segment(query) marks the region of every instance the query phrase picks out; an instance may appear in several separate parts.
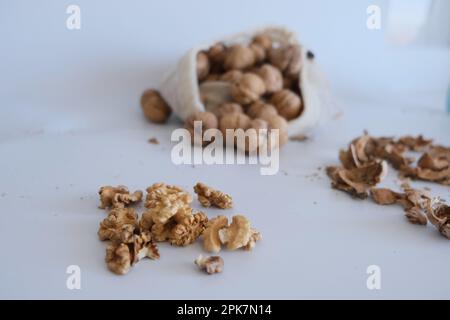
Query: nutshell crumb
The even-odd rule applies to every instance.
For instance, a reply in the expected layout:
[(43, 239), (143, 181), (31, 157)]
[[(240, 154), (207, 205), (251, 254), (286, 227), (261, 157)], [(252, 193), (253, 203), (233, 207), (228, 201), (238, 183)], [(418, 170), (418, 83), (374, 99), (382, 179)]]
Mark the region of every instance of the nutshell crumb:
[(154, 137), (150, 138), (148, 141), (150, 144), (159, 145), (160, 143), (158, 139)]
[(222, 209), (227, 209), (232, 208), (232, 197), (220, 191), (214, 189), (202, 183), (198, 183), (194, 186), (194, 190), (198, 197), (199, 202), (206, 208), (213, 206)]
[(203, 257), (201, 254), (194, 262), (200, 269), (211, 275), (211, 274), (220, 273), (223, 271), (224, 263), (223, 259), (219, 256), (215, 256)]
[(126, 186), (119, 186), (115, 187), (109, 186), (102, 186), (99, 191), (100, 200), (101, 204), (100, 204), (99, 208), (103, 209), (108, 208), (123, 208), (129, 205), (135, 204), (141, 201), (143, 196), (142, 191), (136, 191), (131, 194)]
[(294, 135), (296, 136), (292, 136), (288, 139), (291, 141), (299, 142), (303, 142), (309, 140), (309, 137), (306, 135)]

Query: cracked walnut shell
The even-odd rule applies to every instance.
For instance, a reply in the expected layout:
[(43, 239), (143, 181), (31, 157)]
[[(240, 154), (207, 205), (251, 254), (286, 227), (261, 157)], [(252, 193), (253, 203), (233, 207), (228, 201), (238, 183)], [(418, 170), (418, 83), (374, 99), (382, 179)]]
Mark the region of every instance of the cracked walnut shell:
[(443, 236), (450, 239), (450, 206), (446, 205), (444, 202), (439, 199), (435, 199), (429, 202), (427, 209), (427, 214), (428, 218), (432, 224), (436, 227)]
[(143, 196), (142, 191), (135, 191), (132, 195), (126, 186), (119, 186), (115, 187), (109, 186), (102, 186), (99, 191), (100, 200), (101, 204), (100, 204), (99, 208), (103, 209), (108, 208), (123, 208), (128, 205), (137, 203), (141, 201)]
[(198, 195), (198, 199), (202, 206), (208, 208), (212, 206), (223, 209), (227, 209), (232, 208), (232, 197), (220, 191), (214, 189), (202, 183), (197, 183), (194, 187), (194, 192)]

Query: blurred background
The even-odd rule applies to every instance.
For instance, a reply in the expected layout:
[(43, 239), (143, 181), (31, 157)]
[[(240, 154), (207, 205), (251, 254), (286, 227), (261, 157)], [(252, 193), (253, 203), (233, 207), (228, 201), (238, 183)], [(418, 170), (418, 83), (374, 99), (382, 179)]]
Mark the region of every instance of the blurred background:
[[(93, 1), (89, 0), (53, 1), (0, 0), (0, 36), (2, 43), (0, 53), (0, 94), (2, 98), (0, 136), (2, 140), (39, 131), (56, 132), (75, 130), (99, 130), (110, 127), (124, 127), (141, 116), (137, 103), (141, 92), (148, 87), (157, 87), (162, 76), (191, 46), (250, 28), (271, 24), (286, 26), (297, 32), (301, 42), (315, 53), (318, 61), (328, 78), (339, 107), (417, 109), (431, 112), (447, 109), (447, 95), (450, 79), (450, 0), (356, 0), (336, 1), (328, 0), (310, 1), (288, 0), (234, 0), (222, 1), (196, 0), (189, 1), (167, 0)], [(81, 30), (66, 29), (67, 6), (77, 4), (81, 10)], [(379, 8), (380, 28), (371, 29), (366, 25), (372, 14), (369, 6)]]

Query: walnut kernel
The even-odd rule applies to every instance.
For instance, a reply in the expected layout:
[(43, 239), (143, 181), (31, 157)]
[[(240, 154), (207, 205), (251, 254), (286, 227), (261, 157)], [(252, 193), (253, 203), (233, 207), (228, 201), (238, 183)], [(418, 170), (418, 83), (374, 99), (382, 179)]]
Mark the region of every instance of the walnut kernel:
[(194, 187), (194, 192), (198, 195), (198, 199), (202, 206), (207, 208), (213, 206), (222, 209), (227, 209), (232, 208), (232, 197), (220, 191), (214, 189), (202, 183), (197, 183)]

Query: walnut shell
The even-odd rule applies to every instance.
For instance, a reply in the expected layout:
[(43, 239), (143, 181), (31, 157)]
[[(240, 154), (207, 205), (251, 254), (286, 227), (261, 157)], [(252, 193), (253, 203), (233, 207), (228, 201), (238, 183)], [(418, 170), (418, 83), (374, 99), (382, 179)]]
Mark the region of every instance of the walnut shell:
[(242, 105), (247, 105), (258, 100), (266, 91), (265, 85), (263, 80), (259, 76), (252, 73), (245, 73), (240, 79), (240, 80), (234, 83), (231, 89), (231, 94), (234, 100)]
[(267, 103), (261, 100), (259, 100), (250, 105), (246, 112), (252, 119), (258, 118), (265, 119), (278, 115), (278, 113), (276, 109), (273, 105)]
[(301, 54), (301, 50), (300, 46), (296, 45), (289, 45), (276, 48), (272, 48), (269, 52), (269, 59), (272, 65), (278, 68), (288, 77), (297, 77), (301, 69), (302, 65)]
[(172, 112), (170, 107), (157, 90), (149, 89), (144, 92), (141, 98), (141, 107), (143, 111), (145, 117), (150, 121), (156, 123), (165, 123), (168, 119)]
[(246, 132), (248, 134), (245, 140), (245, 152), (250, 153), (256, 152), (263, 143), (267, 143), (268, 122), (262, 119), (252, 119), (249, 126), (247, 130), (251, 129), (255, 130), (256, 135), (252, 133)]
[(283, 89), (283, 77), (279, 69), (269, 64), (265, 64), (255, 72), (257, 73), (255, 74), (259, 75), (264, 82), (266, 87), (266, 90), (268, 94), (274, 93)]
[(272, 47), (272, 39), (269, 35), (265, 34), (258, 34), (253, 38), (252, 43), (257, 44), (262, 47), (266, 50), (270, 50)]
[(260, 63), (264, 62), (266, 60), (267, 54), (266, 50), (261, 46), (259, 44), (253, 43), (249, 46), (253, 52), (255, 59), (255, 63), (259, 64)]
[[(196, 134), (200, 135), (203, 139), (203, 135), (206, 130), (214, 128), (218, 128), (218, 120), (216, 116), (212, 113), (207, 111), (203, 112), (199, 111), (197, 111), (187, 118), (185, 124), (185, 128), (190, 132), (192, 140), (193, 143), (194, 141), (194, 137), (195, 131), (194, 122), (199, 121), (203, 122), (202, 123), (201, 131)], [(209, 143), (208, 141), (203, 141), (203, 145), (205, 145)]]
[(203, 52), (199, 52), (197, 55), (196, 64), (197, 76), (199, 81), (203, 81), (208, 75), (210, 70), (210, 65), (209, 60), (207, 54)]
[(277, 115), (264, 120), (268, 121), (269, 129), (278, 129), (279, 131), (279, 141), (273, 141), (271, 140), (271, 136), (269, 134), (269, 149), (271, 149), (276, 146), (280, 147), (287, 143), (288, 141), (288, 123), (285, 118), (282, 117), (278, 115)]
[(223, 134), (224, 135), (226, 135), (226, 130), (229, 129), (242, 129), (246, 130), (250, 125), (251, 119), (246, 115), (242, 113), (230, 113), (225, 115), (220, 119), (220, 121), (219, 128)]
[(219, 65), (223, 65), (226, 55), (227, 49), (224, 43), (219, 42), (210, 47), (207, 53), (209, 59), (212, 64)]
[(253, 50), (246, 46), (242, 45), (235, 45), (231, 47), (228, 50), (225, 58), (224, 65), (225, 70), (230, 70), (234, 69), (241, 70), (249, 68), (255, 64), (255, 56)]
[(221, 105), (218, 110), (218, 117), (220, 118), (227, 114), (232, 113), (243, 113), (243, 109), (242, 106), (236, 103), (226, 103), (222, 105)]
[(243, 74), (242, 71), (238, 70), (231, 70), (225, 73), (220, 76), (220, 80), (223, 81), (227, 82), (232, 83), (239, 81)]
[(299, 96), (290, 90), (284, 89), (274, 94), (271, 99), (271, 103), (275, 106), (277, 110), (279, 115), (283, 116), (287, 121), (297, 118), (300, 114), (302, 110), (302, 102)]

